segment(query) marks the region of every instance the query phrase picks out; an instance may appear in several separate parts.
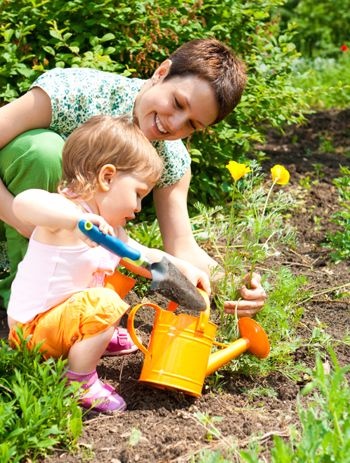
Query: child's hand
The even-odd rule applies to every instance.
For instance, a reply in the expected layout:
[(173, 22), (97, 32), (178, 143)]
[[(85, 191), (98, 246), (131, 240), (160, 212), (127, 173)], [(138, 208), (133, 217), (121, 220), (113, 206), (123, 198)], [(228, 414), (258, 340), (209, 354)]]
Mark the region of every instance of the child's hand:
[(254, 273), (251, 275), (249, 274), (245, 276), (244, 280), (245, 284), (241, 287), (240, 292), (243, 300), (235, 301), (226, 301), (224, 304), (224, 309), (226, 313), (233, 313), (237, 310), (238, 317), (244, 317), (242, 316), (252, 317), (262, 309), (267, 296), (265, 291), (261, 284), (261, 277), (259, 273)]
[[(110, 225), (108, 223), (103, 217), (96, 214), (88, 213), (87, 213), (80, 217), (79, 221), (81, 220), (85, 220), (90, 222), (98, 227), (101, 232), (106, 235), (116, 236), (113, 227)], [(84, 234), (78, 229), (79, 230), (80, 238), (87, 244), (91, 247), (95, 247), (99, 245), (98, 244), (90, 239), (89, 237)]]

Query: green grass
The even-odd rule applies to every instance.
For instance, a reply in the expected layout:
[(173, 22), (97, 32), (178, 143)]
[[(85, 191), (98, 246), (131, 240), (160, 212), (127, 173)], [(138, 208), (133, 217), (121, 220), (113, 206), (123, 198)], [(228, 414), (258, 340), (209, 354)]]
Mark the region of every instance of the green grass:
[(291, 434), (290, 443), (277, 438), (271, 453), (273, 463), (281, 462), (292, 463), (316, 463), (330, 462), (345, 463), (350, 461), (350, 418), (349, 411), (350, 387), (346, 376), (350, 371), (350, 365), (341, 368), (334, 353), (330, 348), (329, 352), (331, 367), (330, 373), (325, 367), (324, 362), (319, 355), (317, 358), (315, 370), (311, 372), (311, 381), (303, 390), (301, 395), (307, 398), (305, 405), (301, 400), (299, 406), (300, 431)]
[(327, 242), (326, 245), (331, 251), (331, 258), (336, 262), (350, 259), (350, 169), (344, 166), (345, 167), (340, 167), (340, 176), (333, 181), (333, 182), (337, 189), (339, 201), (339, 209), (331, 218), (334, 223), (338, 226), (338, 230), (327, 234), (326, 237)]
[(298, 61), (294, 71), (293, 83), (295, 87), (303, 89), (307, 102), (313, 110), (334, 109), (344, 109), (349, 107), (350, 101), (350, 51), (340, 54), (339, 59), (318, 57), (313, 60), (309, 59), (301, 59)]
[(64, 378), (66, 363), (60, 360), (56, 362), (52, 360), (43, 361), (38, 352), (31, 352), (23, 345), (22, 350), (11, 349), (4, 340), (0, 340), (0, 463), (14, 463), (26, 460), (36, 461), (57, 447), (72, 449), (82, 431), (82, 412), (75, 397), (76, 386), (67, 387)]
[(191, 463), (262, 463), (268, 460), (272, 463), (350, 463), (350, 416), (349, 412), (350, 390), (348, 379), (350, 365), (341, 368), (334, 352), (330, 347), (328, 351), (330, 371), (325, 366), (324, 359), (317, 355), (315, 368), (306, 372), (311, 380), (304, 388), (299, 396), (298, 407), (299, 424), (289, 429), (289, 437), (284, 439), (275, 437), (267, 456), (265, 448), (264, 457), (260, 458), (263, 449), (259, 445), (259, 436), (251, 436), (251, 443), (246, 450), (240, 450), (238, 441), (223, 437), (215, 424), (214, 418), (217, 422), (221, 417), (213, 417), (209, 419), (204, 416), (194, 416), (207, 430), (208, 435), (215, 437), (214, 450), (204, 450), (192, 458)]

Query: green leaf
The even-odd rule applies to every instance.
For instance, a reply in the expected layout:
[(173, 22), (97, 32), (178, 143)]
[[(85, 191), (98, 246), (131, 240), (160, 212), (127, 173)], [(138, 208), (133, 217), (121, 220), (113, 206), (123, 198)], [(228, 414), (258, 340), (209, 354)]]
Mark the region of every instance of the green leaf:
[(112, 33), (109, 33), (105, 34), (101, 39), (100, 37), (100, 42), (104, 42), (108, 41), (113, 40), (115, 39), (115, 35)]

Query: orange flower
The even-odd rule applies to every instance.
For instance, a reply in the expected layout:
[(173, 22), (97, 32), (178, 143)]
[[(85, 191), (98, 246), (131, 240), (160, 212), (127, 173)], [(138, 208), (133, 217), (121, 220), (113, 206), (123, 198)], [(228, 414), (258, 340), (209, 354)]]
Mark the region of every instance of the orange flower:
[(237, 181), (245, 175), (250, 172), (251, 169), (243, 163), (239, 163), (235, 161), (229, 161), (229, 162), (226, 166), (235, 182)]
[(278, 165), (274, 165), (271, 169), (271, 173), (272, 177), (274, 183), (276, 183), (280, 185), (285, 185), (289, 182), (290, 176), (289, 172), (284, 166), (277, 164)]

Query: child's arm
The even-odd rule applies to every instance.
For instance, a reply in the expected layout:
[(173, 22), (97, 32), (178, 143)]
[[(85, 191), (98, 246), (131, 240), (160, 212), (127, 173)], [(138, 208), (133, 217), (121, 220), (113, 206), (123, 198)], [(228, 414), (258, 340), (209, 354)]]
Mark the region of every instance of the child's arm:
[(160, 261), (164, 256), (175, 265), (194, 285), (203, 288), (209, 295), (211, 292), (209, 278), (207, 274), (203, 271), (194, 266), (188, 262), (181, 259), (175, 257), (165, 252), (158, 249), (150, 248), (142, 245), (128, 236), (122, 228), (118, 233), (118, 237), (124, 241), (129, 245), (134, 248), (140, 250), (141, 254), (147, 258), (151, 262), (156, 262)]
[[(53, 233), (63, 229), (72, 231), (76, 230), (78, 222), (83, 217), (97, 225), (104, 233), (114, 235), (113, 229), (101, 216), (94, 214), (86, 214), (72, 201), (57, 193), (50, 193), (44, 190), (34, 189), (29, 189), (19, 194), (14, 198), (13, 207), (13, 211), (19, 220), (35, 227), (42, 227)], [(85, 236), (81, 234), (82, 239), (92, 244)]]
[(77, 223), (79, 216), (79, 210), (74, 203), (61, 195), (56, 193), (50, 193), (46, 191), (37, 189), (30, 189), (19, 194), (14, 198), (13, 207), (14, 214), (22, 221), (32, 225), (44, 227), (54, 231), (58, 229), (69, 229), (73, 230)]

